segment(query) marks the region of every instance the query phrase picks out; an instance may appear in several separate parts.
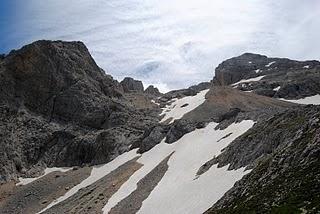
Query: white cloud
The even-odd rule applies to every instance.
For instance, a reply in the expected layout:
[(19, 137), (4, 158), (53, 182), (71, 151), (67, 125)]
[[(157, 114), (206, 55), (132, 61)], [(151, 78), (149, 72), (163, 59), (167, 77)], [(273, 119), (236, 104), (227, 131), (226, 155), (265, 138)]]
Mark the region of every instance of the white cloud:
[[(67, 0), (31, 0), (21, 8), (19, 30), (14, 29), (8, 34), (7, 40), (18, 37), (21, 45), (37, 39), (48, 39), (81, 40), (85, 42), (99, 65), (118, 79), (128, 76), (141, 79), (147, 84), (157, 84), (162, 86), (164, 90), (185, 87), (200, 81), (207, 81), (212, 78), (215, 66), (225, 59), (246, 52), (256, 52), (274, 56), (289, 57), (297, 59), (319, 59), (320, 44), (318, 40), (320, 33), (318, 26), (320, 25), (319, 15), (320, 7), (319, 1), (315, 0), (304, 2), (297, 0), (270, 1), (260, 0), (164, 0), (160, 1), (156, 0)], [(145, 69), (149, 66), (148, 74), (138, 69)]]

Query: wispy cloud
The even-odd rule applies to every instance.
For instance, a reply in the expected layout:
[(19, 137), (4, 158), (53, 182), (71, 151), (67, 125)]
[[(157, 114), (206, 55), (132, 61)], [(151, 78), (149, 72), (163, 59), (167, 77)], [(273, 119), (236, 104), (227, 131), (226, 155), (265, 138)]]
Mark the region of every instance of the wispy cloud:
[(131, 76), (142, 80), (147, 84), (159, 85), (164, 90), (185, 87), (201, 81), (207, 81), (212, 78), (215, 66), (225, 59), (246, 52), (257, 52), (274, 56), (288, 57), (298, 59), (320, 59), (320, 44), (318, 40), (320, 33), (319, 27), (320, 4), (318, 0), (303, 1), (297, 0), (270, 1), (260, 0), (160, 0), (67, 0), (30, 0), (22, 6), (18, 12), (19, 16), (13, 22), (0, 15), (3, 24), (6, 20), (11, 27), (6, 29), (6, 33), (1, 35), (0, 42), (0, 50), (14, 48), (38, 39), (82, 40), (86, 43), (98, 64), (115, 77), (121, 79), (126, 76)]

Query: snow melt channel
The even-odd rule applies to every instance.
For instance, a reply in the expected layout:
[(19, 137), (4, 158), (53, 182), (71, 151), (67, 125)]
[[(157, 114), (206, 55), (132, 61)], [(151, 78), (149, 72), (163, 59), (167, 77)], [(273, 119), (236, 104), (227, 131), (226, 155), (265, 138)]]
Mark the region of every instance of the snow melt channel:
[(279, 100), (281, 100), (294, 103), (301, 104), (309, 105), (310, 104), (316, 105), (320, 105), (320, 94), (312, 96), (296, 100), (287, 100), (282, 98)]
[[(228, 171), (227, 167), (219, 168), (215, 165), (206, 172), (196, 179), (196, 173), (203, 164), (220, 154), (222, 149), (232, 142), (236, 138), (243, 134), (253, 126), (254, 121), (243, 121), (240, 123), (234, 123), (224, 130), (214, 130), (218, 123), (209, 123), (206, 128), (196, 130), (185, 135), (173, 144), (166, 144), (163, 139), (161, 143), (142, 155), (137, 161), (144, 166), (132, 175), (109, 200), (103, 209), (104, 213), (107, 213), (122, 200), (128, 196), (137, 189), (137, 183), (150, 172), (164, 159), (169, 155), (173, 153), (168, 162), (169, 168), (162, 179), (144, 202), (138, 213), (142, 214), (157, 213), (179, 214), (182, 213), (202, 213), (212, 206), (218, 200), (239, 180), (250, 171), (244, 171), (244, 168)], [(230, 133), (232, 134), (220, 141), (219, 140)]]
[(261, 76), (260, 76), (253, 78), (240, 80), (240, 81), (233, 84), (232, 85), (232, 86), (236, 86), (242, 83), (255, 82), (259, 81), (265, 77), (265, 75)]
[(209, 90), (209, 89), (201, 91), (199, 93), (194, 96), (190, 96), (184, 97), (180, 99), (177, 99), (169, 105), (164, 108), (162, 114), (161, 112), (160, 116), (164, 116), (160, 122), (164, 122), (168, 120), (170, 120), (169, 124), (170, 122), (171, 124), (174, 120), (182, 118), (185, 114), (193, 110), (205, 102), (205, 96)]

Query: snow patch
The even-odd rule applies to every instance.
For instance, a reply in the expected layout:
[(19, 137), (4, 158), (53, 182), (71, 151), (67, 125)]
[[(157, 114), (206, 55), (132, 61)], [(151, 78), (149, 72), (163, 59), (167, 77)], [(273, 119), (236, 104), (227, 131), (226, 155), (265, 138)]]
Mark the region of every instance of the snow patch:
[(287, 100), (282, 98), (279, 100), (281, 100), (294, 103), (301, 104), (309, 105), (310, 104), (316, 105), (320, 105), (320, 94), (317, 95), (308, 97), (306, 97), (301, 99), (295, 100)]
[(271, 62), (269, 64), (265, 65), (265, 67), (269, 67), (277, 62), (275, 61)]
[[(206, 90), (201, 91), (197, 94), (194, 96), (190, 96), (184, 97), (180, 99), (175, 99), (171, 104), (166, 106), (163, 110), (160, 116), (164, 115), (164, 116), (160, 122), (163, 122), (171, 118), (170, 122), (171, 124), (174, 120), (182, 118), (185, 114), (193, 110), (205, 102), (205, 96), (209, 90), (210, 89), (206, 89)], [(182, 108), (180, 108), (186, 104), (188, 104), (188, 105)]]
[(79, 190), (88, 186), (99, 180), (120, 166), (133, 159), (134, 158), (139, 156), (139, 154), (137, 154), (138, 149), (136, 149), (125, 153), (119, 156), (112, 161), (106, 164), (97, 166), (94, 166), (89, 177), (84, 180), (79, 184), (75, 186), (71, 189), (64, 195), (57, 199), (51, 203), (44, 209), (39, 212), (40, 213), (41, 213), (47, 210), (57, 204), (67, 199), (78, 192)]
[(252, 61), (247, 62), (250, 64), (252, 64)]
[(259, 81), (265, 77), (265, 75), (261, 76), (260, 76), (253, 78), (240, 80), (240, 81), (233, 84), (232, 85), (232, 86), (236, 86), (242, 83), (252, 82), (256, 82)]
[(308, 65), (305, 66), (303, 66), (303, 68), (308, 69), (311, 67)]
[(281, 88), (281, 86), (279, 86), (275, 88), (274, 87), (273, 91), (279, 91)]
[(151, 100), (151, 103), (155, 104), (159, 106), (161, 105), (154, 100)]
[[(228, 166), (218, 169), (216, 165), (210, 168), (207, 172), (196, 179), (196, 174), (200, 167), (215, 156), (220, 154), (222, 149), (248, 130), (254, 125), (254, 121), (243, 121), (240, 123), (234, 123), (224, 130), (214, 130), (218, 124), (213, 122), (209, 124), (205, 128), (196, 130), (185, 135), (173, 144), (166, 144), (164, 140), (159, 144), (146, 153), (142, 154), (142, 157), (137, 161), (145, 165), (134, 173), (109, 200), (102, 212), (107, 213), (122, 200), (128, 196), (137, 189), (137, 183), (158, 165), (164, 159), (169, 155), (173, 153), (168, 162), (169, 168), (162, 179), (144, 202), (138, 213), (142, 214), (157, 213), (168, 213), (172, 214), (189, 213), (202, 213), (212, 206), (218, 200), (239, 180), (250, 171), (244, 171), (244, 168), (236, 170), (227, 170)], [(220, 140), (227, 135), (229, 136)]]
[(72, 168), (68, 167), (70, 168), (60, 168), (54, 167), (52, 168), (47, 168), (44, 170), (44, 174), (38, 177), (32, 178), (25, 178), (19, 177), (19, 183), (16, 184), (16, 186), (21, 185), (25, 185), (30, 183), (43, 177), (52, 172), (58, 172), (56, 171), (62, 172), (66, 172), (72, 169)]
[(261, 73), (263, 71), (261, 69), (257, 69), (256, 71), (255, 69), (255, 73)]

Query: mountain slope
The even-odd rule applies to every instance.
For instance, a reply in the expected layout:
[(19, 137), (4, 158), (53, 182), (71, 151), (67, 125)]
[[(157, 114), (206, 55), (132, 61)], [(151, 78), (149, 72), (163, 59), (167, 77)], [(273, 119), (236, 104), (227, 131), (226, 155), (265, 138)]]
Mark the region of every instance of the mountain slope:
[[(307, 98), (298, 102), (314, 102), (319, 90), (319, 82), (315, 82), (319, 76), (319, 61), (298, 62), (285, 59), (269, 58), (260, 55), (246, 54), (226, 61), (217, 67), (214, 81), (162, 94), (153, 86), (145, 90), (141, 82), (128, 77), (119, 83), (97, 66), (82, 42), (39, 41), (11, 53), (0, 60), (0, 146), (4, 148), (0, 152), (0, 213), (196, 213), (295, 213), (306, 212), (315, 213), (319, 212), (319, 144), (320, 110), (318, 106), (307, 106), (281, 100)], [(274, 93), (264, 93), (270, 88)]]
[(242, 167), (254, 163), (255, 167), (253, 168), (252, 172), (239, 182), (206, 213), (299, 213), (303, 212), (316, 213), (320, 210), (320, 181), (319, 161), (320, 147), (320, 120), (320, 107), (307, 106), (279, 114), (264, 123), (259, 123), (248, 132), (229, 145), (220, 156), (218, 156), (216, 162), (221, 166), (229, 165), (231, 169)]

